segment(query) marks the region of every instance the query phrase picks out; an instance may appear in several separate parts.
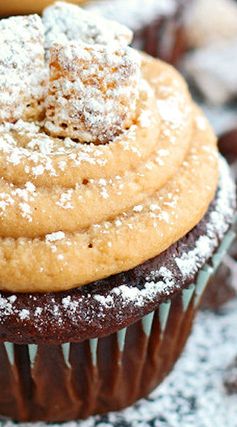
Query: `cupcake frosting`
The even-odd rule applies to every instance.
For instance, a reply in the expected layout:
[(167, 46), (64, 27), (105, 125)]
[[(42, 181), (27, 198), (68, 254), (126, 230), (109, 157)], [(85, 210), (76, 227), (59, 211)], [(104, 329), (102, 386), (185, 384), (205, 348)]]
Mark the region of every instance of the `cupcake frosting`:
[[(12, 18), (0, 22), (2, 43), (6, 46), (0, 56), (0, 83), (5, 95), (1, 97), (0, 132), (0, 289), (17, 292), (43, 292), (67, 290), (132, 268), (162, 252), (192, 229), (204, 215), (215, 194), (218, 178), (218, 163), (215, 137), (201, 111), (193, 104), (184, 81), (172, 67), (134, 51), (126, 45), (130, 40), (129, 31), (118, 25), (105, 27), (109, 33), (108, 42), (103, 36), (103, 23), (97, 17), (89, 26), (90, 14), (72, 22), (63, 19), (63, 15), (71, 6), (56, 5), (47, 10), (42, 19), (36, 16)], [(62, 13), (64, 39), (55, 45), (54, 31), (48, 21), (54, 13)], [(17, 38), (14, 32), (17, 26), (19, 33)], [(95, 29), (100, 37), (94, 39)], [(81, 39), (75, 42), (75, 34)]]

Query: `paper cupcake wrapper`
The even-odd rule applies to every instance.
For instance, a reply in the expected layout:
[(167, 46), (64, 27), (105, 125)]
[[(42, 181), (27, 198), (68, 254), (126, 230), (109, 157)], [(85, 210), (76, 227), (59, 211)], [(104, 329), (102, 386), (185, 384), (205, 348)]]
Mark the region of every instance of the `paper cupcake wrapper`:
[(225, 258), (223, 264), (221, 265), (222, 260), (226, 253), (229, 248), (235, 240), (236, 236), (237, 224), (237, 213), (234, 219), (233, 228), (235, 232), (230, 232), (226, 235), (221, 244), (217, 253), (212, 257), (213, 276), (209, 286), (202, 299), (201, 306), (201, 310), (215, 310), (219, 308), (231, 300), (236, 296), (236, 289), (235, 282), (236, 282), (235, 275), (235, 253), (236, 243), (230, 251), (228, 257)]
[(0, 414), (20, 421), (35, 420), (43, 420), (55, 422), (87, 417), (96, 413), (103, 413), (122, 408), (131, 404), (138, 399), (146, 395), (163, 380), (174, 364), (183, 348), (190, 331), (194, 315), (210, 277), (215, 271), (235, 237), (234, 231), (229, 231), (225, 236), (217, 251), (210, 261), (199, 271), (196, 282), (181, 291), (171, 298), (160, 304), (156, 310), (144, 316), (141, 320), (106, 337), (90, 339), (81, 343), (65, 343), (61, 345), (18, 345), (8, 342), (0, 343)]

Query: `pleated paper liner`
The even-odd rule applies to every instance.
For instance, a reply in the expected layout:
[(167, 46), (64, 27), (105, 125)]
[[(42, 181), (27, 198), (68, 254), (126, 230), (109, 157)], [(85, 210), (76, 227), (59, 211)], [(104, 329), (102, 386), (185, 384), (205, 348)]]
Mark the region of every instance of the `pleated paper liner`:
[(160, 304), (155, 311), (151, 312), (135, 323), (106, 337), (90, 339), (80, 343), (67, 343), (60, 345), (19, 345), (8, 342), (0, 343), (0, 412), (2, 416), (12, 418), (19, 421), (36, 420), (44, 420), (50, 422), (55, 422), (86, 418), (93, 414), (98, 414), (121, 409), (132, 404), (136, 400), (146, 395), (159, 384), (172, 368), (183, 348), (191, 329), (193, 318), (210, 277), (214, 273), (235, 237), (235, 233), (231, 229), (225, 236), (210, 262), (199, 271), (196, 282), (178, 292), (171, 298)]
[[(224, 259), (224, 262), (219, 265), (217, 265), (215, 273), (211, 279), (210, 283), (203, 296), (201, 304), (201, 309), (206, 310), (217, 310), (229, 301), (236, 297), (237, 293), (237, 243), (236, 239), (235, 239), (229, 250), (227, 255)], [(237, 214), (235, 217), (234, 225), (235, 233), (237, 226)]]

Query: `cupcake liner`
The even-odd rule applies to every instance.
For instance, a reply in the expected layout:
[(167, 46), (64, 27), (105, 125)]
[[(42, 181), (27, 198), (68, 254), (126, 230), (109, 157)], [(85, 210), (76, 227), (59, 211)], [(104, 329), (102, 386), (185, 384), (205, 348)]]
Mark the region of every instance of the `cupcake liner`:
[(23, 421), (32, 420), (43, 420), (55, 422), (79, 418), (85, 418), (96, 413), (104, 413), (125, 407), (147, 394), (166, 376), (174, 364), (182, 350), (191, 329), (193, 318), (209, 280), (215, 270), (234, 239), (235, 234), (231, 229), (225, 235), (218, 249), (209, 262), (202, 267), (196, 277), (196, 281), (159, 305), (157, 309), (144, 316), (138, 321), (108, 336), (101, 338), (95, 338), (78, 343), (65, 343), (61, 345), (32, 344), (28, 345), (18, 345), (7, 341), (0, 344), (0, 359), (1, 363), (0, 378), (1, 387), (0, 392), (0, 415)]
[(217, 252), (213, 255), (212, 259), (213, 273), (215, 273), (219, 266), (224, 256), (225, 255), (226, 255), (231, 245), (235, 239), (236, 235), (236, 233), (232, 230), (225, 235), (221, 243)]
[[(211, 310), (216, 309), (220, 307), (236, 296), (236, 293), (234, 285), (235, 281), (235, 274), (232, 266), (233, 246), (232, 244), (235, 242), (236, 238), (236, 233), (232, 230), (225, 236), (220, 245), (218, 252), (214, 254), (212, 260), (213, 276), (210, 285), (204, 295), (202, 299), (201, 305), (201, 309), (206, 310), (206, 309)], [(234, 230), (236, 230), (237, 222), (237, 215), (235, 215), (233, 226)], [(221, 264), (222, 260), (225, 255), (229, 255), (225, 259), (224, 263)], [(229, 264), (229, 260), (231, 260), (231, 264)], [(234, 259), (233, 263), (235, 263)]]

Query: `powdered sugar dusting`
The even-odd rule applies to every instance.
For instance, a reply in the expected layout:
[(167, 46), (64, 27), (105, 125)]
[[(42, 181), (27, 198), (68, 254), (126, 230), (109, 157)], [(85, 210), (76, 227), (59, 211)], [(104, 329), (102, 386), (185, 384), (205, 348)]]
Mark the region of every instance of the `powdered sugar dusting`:
[[(0, 297), (0, 313), (1, 313), (0, 317), (3, 316), (9, 316), (15, 313), (14, 305), (17, 300), (17, 296), (16, 295), (12, 295), (10, 296), (5, 298), (1, 296)], [(19, 319), (24, 320), (29, 320), (30, 313), (31, 312), (27, 309), (22, 308), (22, 309), (17, 311), (17, 316), (18, 314)]]
[[(37, 178), (45, 173), (52, 177), (58, 176), (66, 167), (70, 161), (76, 167), (80, 166), (83, 162), (91, 165), (104, 166), (107, 162), (105, 156), (105, 152), (101, 146), (87, 145), (85, 144), (81, 145), (69, 138), (62, 139), (56, 138), (52, 138), (47, 135), (42, 133), (40, 126), (34, 123), (30, 123), (19, 119), (15, 124), (7, 123), (0, 125), (0, 152), (4, 154), (6, 163), (10, 166), (16, 166), (25, 163), (24, 171), (26, 175), (32, 175)], [(59, 156), (67, 154), (66, 160)], [(25, 141), (25, 145), (21, 145), (21, 138)]]
[(43, 36), (44, 32), (41, 20), (37, 15), (32, 15), (28, 17), (14, 17), (0, 21), (0, 41), (1, 47), (0, 70), (0, 82), (1, 98), (0, 121), (8, 120), (9, 121), (14, 121), (25, 116), (30, 118), (37, 116), (40, 110), (40, 101), (42, 101), (44, 91), (44, 87), (47, 77), (47, 71), (44, 61), (44, 38)]
[[(147, 278), (147, 283), (145, 283), (144, 288), (140, 289), (136, 287), (131, 287), (124, 285), (118, 287), (113, 289), (110, 294), (105, 297), (101, 295), (94, 295), (95, 300), (100, 302), (100, 304), (106, 306), (104, 307), (114, 306), (114, 302), (113, 297), (115, 295), (121, 299), (121, 308), (132, 303), (138, 307), (142, 307), (146, 303), (153, 300), (157, 294), (157, 293), (161, 292), (169, 294), (169, 289), (172, 289), (175, 283), (174, 277), (172, 275), (171, 271), (163, 267), (156, 272), (152, 272)], [(156, 280), (159, 276), (160, 280)]]
[(20, 188), (16, 188), (11, 184), (8, 189), (9, 193), (7, 192), (0, 192), (0, 217), (4, 217), (8, 213), (7, 208), (14, 205), (16, 210), (20, 213), (21, 217), (25, 219), (30, 222), (32, 221), (32, 209), (30, 203), (34, 201), (36, 196), (36, 189), (33, 183), (27, 182), (24, 187)]
[[(187, 277), (194, 276), (199, 269), (203, 266), (212, 255), (219, 242), (223, 237), (233, 219), (234, 211), (234, 205), (235, 189), (230, 177), (230, 173), (224, 160), (221, 160), (220, 165), (221, 174), (220, 185), (215, 204), (215, 209), (210, 212), (205, 234), (200, 236), (197, 240), (194, 248), (181, 254), (173, 260), (180, 269), (181, 277), (171, 270), (165, 265), (159, 265), (159, 268), (153, 270), (148, 274), (142, 287), (138, 286), (132, 286), (123, 282), (120, 286), (114, 287), (103, 294), (99, 292), (99, 288), (96, 288), (96, 292), (82, 292), (75, 296), (68, 295), (56, 300), (53, 296), (48, 305), (44, 306), (44, 313), (50, 316), (53, 315), (52, 322), (56, 325), (62, 325), (66, 318), (70, 317), (70, 323), (77, 325), (78, 320), (79, 310), (81, 316), (81, 310), (86, 299), (89, 303), (88, 307), (83, 310), (83, 318), (89, 325), (93, 320), (96, 315), (97, 321), (103, 322), (108, 313), (107, 311), (114, 308), (119, 302), (120, 309), (125, 312), (132, 307), (133, 309), (145, 307), (148, 303), (152, 303), (162, 297), (171, 295), (174, 289), (182, 285)], [(5, 321), (7, 316), (15, 315), (14, 317), (24, 318), (24, 322), (33, 318), (36, 330), (41, 331), (43, 326), (42, 323), (42, 314), (34, 307), (26, 307), (30, 312), (26, 315), (18, 305), (18, 300), (17, 296), (11, 297), (7, 297), (0, 294), (0, 321)], [(59, 249), (60, 241), (66, 239), (64, 232), (60, 231), (59, 232), (47, 234), (46, 241), (54, 252)], [(154, 205), (154, 209), (158, 208)]]
[(73, 207), (71, 200), (72, 195), (73, 191), (73, 189), (70, 189), (65, 192), (61, 194), (59, 199), (56, 203), (58, 206), (64, 209), (72, 209)]
[(48, 234), (47, 234), (45, 238), (47, 242), (53, 242), (61, 240), (65, 238), (65, 233), (61, 231), (59, 231), (54, 233)]
[(108, 142), (127, 128), (131, 126), (135, 113), (139, 91), (139, 83), (141, 78), (140, 65), (140, 55), (130, 48), (124, 48), (111, 44), (105, 45), (91, 45), (73, 42), (66, 45), (54, 45), (51, 51), (50, 66), (50, 81), (49, 92), (46, 98), (46, 119), (45, 126), (50, 135), (74, 138), (82, 142)]
[(49, 49), (55, 42), (63, 44), (69, 41), (79, 40), (88, 44), (106, 44), (109, 42), (116, 42), (120, 44), (126, 45), (130, 43), (132, 39), (132, 32), (127, 28), (115, 22), (109, 21), (101, 17), (96, 14), (90, 13), (74, 5), (61, 2), (56, 2), (55, 4), (45, 9), (43, 13), (43, 22), (45, 29), (45, 41), (46, 49)]
[(181, 110), (177, 100), (171, 97), (170, 97), (165, 100), (158, 99), (157, 103), (157, 107), (160, 114), (162, 118), (165, 122), (168, 122), (175, 128), (180, 126), (182, 122), (183, 116), (182, 110)]
[[(233, 212), (231, 208), (228, 208), (227, 200), (228, 200), (230, 191), (234, 192), (234, 184), (230, 175), (229, 169), (224, 160), (220, 160), (220, 164), (221, 174), (220, 173), (221, 186), (225, 188), (225, 190), (218, 193), (218, 201), (216, 211), (211, 213), (211, 220), (208, 226), (206, 236), (200, 236), (197, 241), (194, 249), (186, 254), (184, 254), (180, 257), (175, 258), (176, 263), (178, 266), (184, 277), (186, 277), (196, 272), (202, 262), (202, 260), (211, 256), (213, 249), (218, 244), (218, 238), (222, 238), (227, 228), (227, 224), (223, 220), (223, 214), (233, 218)], [(219, 236), (216, 235), (216, 228), (219, 232)]]

